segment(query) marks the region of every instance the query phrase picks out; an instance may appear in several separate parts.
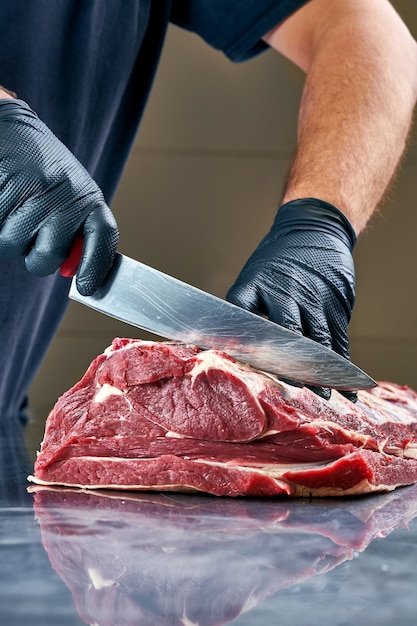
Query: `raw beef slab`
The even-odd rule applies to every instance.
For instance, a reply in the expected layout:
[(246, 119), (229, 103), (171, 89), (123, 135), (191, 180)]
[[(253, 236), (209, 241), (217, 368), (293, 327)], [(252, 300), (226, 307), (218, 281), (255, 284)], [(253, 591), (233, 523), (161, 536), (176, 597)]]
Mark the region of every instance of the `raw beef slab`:
[(417, 394), (409, 388), (383, 382), (375, 389), (360, 392), (355, 405), (334, 391), (330, 401), (323, 400), (306, 388), (290, 386), (272, 376), (251, 368), (216, 350), (201, 351), (197, 347), (169, 342), (154, 342), (119, 338), (93, 361), (82, 379), (59, 399), (47, 419), (45, 434), (31, 480), (39, 484), (111, 489), (177, 491), (199, 491), (221, 496), (340, 496), (392, 490), (399, 486), (417, 482)]

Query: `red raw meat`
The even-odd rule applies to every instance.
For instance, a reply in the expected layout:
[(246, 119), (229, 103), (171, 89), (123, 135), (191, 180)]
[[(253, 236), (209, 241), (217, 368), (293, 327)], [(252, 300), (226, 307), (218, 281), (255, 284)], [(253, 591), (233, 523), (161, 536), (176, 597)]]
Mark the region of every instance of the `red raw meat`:
[(338, 496), (382, 491), (417, 482), (417, 394), (411, 389), (390, 383), (382, 383), (373, 390), (359, 392), (359, 400), (355, 405), (334, 391), (330, 401), (323, 400), (308, 389), (291, 386), (269, 375), (251, 368), (216, 350), (201, 351), (197, 347), (167, 342), (115, 339), (111, 347), (93, 361), (83, 378), (60, 398), (48, 417), (44, 439), (31, 480), (37, 483), (78, 487), (155, 490), (198, 491), (227, 496)]

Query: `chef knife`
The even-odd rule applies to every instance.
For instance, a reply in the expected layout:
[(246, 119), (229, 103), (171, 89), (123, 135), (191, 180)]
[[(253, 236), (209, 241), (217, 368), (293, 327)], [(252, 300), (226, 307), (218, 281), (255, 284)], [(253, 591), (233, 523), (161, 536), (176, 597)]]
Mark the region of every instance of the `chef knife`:
[(376, 382), (351, 362), (318, 343), (226, 301), (121, 254), (117, 254), (113, 266), (100, 288), (91, 297), (79, 294), (74, 277), (68, 297), (129, 324), (165, 338), (199, 346), (204, 349), (215, 348), (225, 352), (240, 361), (281, 378), (304, 384), (347, 390), (365, 389), (376, 386)]

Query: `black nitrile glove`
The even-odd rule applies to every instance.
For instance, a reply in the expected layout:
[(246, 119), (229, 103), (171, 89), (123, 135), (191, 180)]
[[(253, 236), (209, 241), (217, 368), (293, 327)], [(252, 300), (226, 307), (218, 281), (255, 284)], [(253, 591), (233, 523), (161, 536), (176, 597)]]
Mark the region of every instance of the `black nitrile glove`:
[(10, 259), (24, 256), (28, 271), (38, 276), (44, 276), (55, 272), (67, 258), (76, 235), (84, 237), (84, 244), (80, 265), (77, 274), (77, 287), (82, 295), (91, 295), (96, 291), (112, 265), (118, 241), (118, 231), (116, 222), (99, 188), (82, 165), (37, 116), (24, 101), (12, 99), (0, 100), (0, 258)]
[[(226, 297), (229, 301), (255, 313), (267, 316), (272, 321), (306, 336), (332, 349), (349, 360), (349, 346), (347, 331), (354, 303), (355, 293), (355, 277), (352, 250), (357, 238), (347, 218), (334, 206), (318, 199), (306, 198), (287, 203), (280, 208), (271, 229), (248, 260)], [(315, 392), (328, 400), (330, 396), (330, 390), (314, 388)], [(357, 396), (355, 392), (341, 392), (354, 402)]]

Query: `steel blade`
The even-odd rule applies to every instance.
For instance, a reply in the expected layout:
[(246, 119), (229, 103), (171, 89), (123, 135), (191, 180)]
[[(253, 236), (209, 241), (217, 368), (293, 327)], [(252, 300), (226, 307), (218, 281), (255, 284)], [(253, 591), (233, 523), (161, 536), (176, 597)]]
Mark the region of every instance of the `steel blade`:
[(78, 292), (74, 277), (69, 295), (72, 299), (124, 322), (165, 338), (196, 345), (202, 348), (216, 348), (256, 368), (286, 379), (304, 384), (348, 390), (376, 387), (376, 382), (358, 367), (322, 345), (239, 307), (121, 254), (117, 254), (114, 264), (104, 283), (93, 296), (83, 296)]

